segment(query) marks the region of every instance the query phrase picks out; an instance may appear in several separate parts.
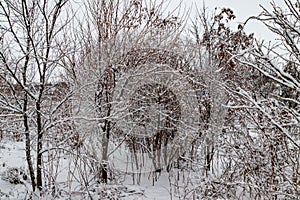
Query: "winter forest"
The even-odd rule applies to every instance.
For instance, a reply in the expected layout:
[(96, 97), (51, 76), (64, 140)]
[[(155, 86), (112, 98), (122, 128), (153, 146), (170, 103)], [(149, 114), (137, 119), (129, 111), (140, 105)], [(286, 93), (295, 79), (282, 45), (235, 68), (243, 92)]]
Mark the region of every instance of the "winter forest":
[[(0, 199), (76, 199), (109, 199), (113, 200), (124, 199), (196, 200), (205, 199), (300, 199), (300, 1), (282, 0), (282, 7), (270, 1), (271, 10), (261, 6), (256, 16), (249, 17), (245, 22), (235, 25), (230, 24), (236, 18), (234, 10), (227, 8), (210, 10), (205, 7), (197, 8), (196, 16), (191, 16), (190, 8), (185, 8), (180, 4), (173, 10), (166, 9), (171, 1), (129, 0), (88, 0), (84, 1), (62, 0), (0, 0)], [(267, 31), (275, 35), (275, 42), (259, 39), (255, 34), (246, 32), (245, 28), (249, 22), (265, 25)]]

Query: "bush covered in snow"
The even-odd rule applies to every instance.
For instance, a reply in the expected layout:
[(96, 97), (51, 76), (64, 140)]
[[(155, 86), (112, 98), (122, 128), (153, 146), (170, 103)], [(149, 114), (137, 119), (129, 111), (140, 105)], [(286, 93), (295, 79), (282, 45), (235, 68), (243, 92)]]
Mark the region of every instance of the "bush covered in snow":
[(5, 181), (7, 181), (12, 184), (23, 184), (28, 178), (24, 169), (20, 168), (13, 167), (8, 169), (3, 173), (1, 175), (1, 179)]

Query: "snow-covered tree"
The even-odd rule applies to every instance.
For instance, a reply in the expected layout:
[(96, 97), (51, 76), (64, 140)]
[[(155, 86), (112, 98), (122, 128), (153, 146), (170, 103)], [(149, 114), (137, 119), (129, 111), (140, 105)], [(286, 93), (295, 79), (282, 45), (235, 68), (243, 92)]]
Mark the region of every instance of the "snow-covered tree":
[[(300, 80), (299, 74), (300, 70), (299, 49), (299, 42), (300, 36), (299, 29), (300, 25), (299, 20), (299, 7), (291, 1), (285, 0), (285, 8), (278, 7), (276, 3), (272, 3), (273, 10), (271, 11), (264, 8), (261, 14), (253, 18), (265, 24), (268, 29), (276, 35), (278, 42), (272, 45), (262, 42), (257, 42), (254, 48), (237, 55), (238, 62), (247, 66), (249, 70), (253, 70), (257, 78), (253, 80), (254, 90), (250, 91), (246, 88), (241, 86), (238, 90), (234, 90), (238, 97), (244, 102), (240, 105), (248, 107), (247, 110), (252, 119), (250, 120), (252, 130), (256, 135), (254, 144), (260, 153), (257, 156), (257, 151), (252, 150), (253, 160), (257, 167), (252, 170), (251, 181), (249, 179), (249, 190), (253, 190), (253, 194), (270, 198), (284, 198), (297, 199), (299, 195), (299, 173), (300, 137), (299, 132), (300, 128), (299, 124), (300, 102)], [(260, 192), (250, 184), (257, 185), (261, 188)], [(259, 163), (257, 159), (261, 160)]]
[(212, 65), (208, 67), (219, 66), (214, 69), (220, 78), (218, 86), (223, 88), (226, 92), (225, 99), (221, 104), (226, 113), (224, 123), (221, 128), (221, 133), (215, 138), (212, 168), (204, 179), (197, 183), (199, 175), (194, 179), (193, 185), (198, 185), (191, 190), (188, 189), (188, 194), (212, 199), (217, 198), (283, 198), (296, 199), (299, 194), (299, 83), (299, 53), (298, 46), (299, 34), (298, 30), (299, 24), (299, 9), (289, 1), (285, 1), (287, 9), (278, 7), (274, 2), (272, 11), (263, 8), (263, 12), (257, 17), (250, 18), (263, 22), (273, 33), (277, 34), (279, 42), (273, 45), (255, 40), (252, 34), (248, 35), (244, 33), (242, 24), (238, 26), (238, 30), (234, 31), (226, 25), (226, 21), (235, 17), (230, 9), (223, 9), (220, 15), (215, 16), (211, 25), (208, 20), (204, 20), (204, 29), (203, 40), (196, 36), (196, 41), (205, 45), (211, 56)]
[[(67, 46), (67, 30), (70, 17), (67, 11), (69, 0), (59, 0), (54, 2), (46, 1), (12, 1), (6, 0), (0, 2), (1, 27), (0, 72), (1, 91), (0, 98), (0, 106), (1, 112), (0, 121), (6, 135), (16, 131), (25, 142), (25, 146), (26, 158), (32, 190), (45, 191), (47, 187), (51, 188), (52, 177), (47, 173), (48, 163), (45, 158), (52, 151), (48, 148), (58, 147), (71, 131), (67, 128), (71, 110), (68, 108), (70, 103), (69, 99), (71, 95), (68, 85), (60, 80), (59, 75), (64, 67), (62, 61), (65, 56), (69, 54), (71, 46)], [(58, 137), (62, 140), (57, 141)]]
[[(198, 109), (198, 104), (192, 81), (191, 68), (183, 53), (184, 45), (180, 36), (183, 29), (183, 20), (174, 15), (175, 11), (167, 16), (163, 12), (165, 2), (154, 4), (148, 4), (143, 1), (122, 2), (114, 1), (89, 1), (86, 5), (88, 9), (87, 19), (92, 19), (82, 26), (84, 40), (83, 47), (83, 59), (76, 69), (79, 73), (76, 80), (81, 91), (77, 96), (78, 106), (78, 118), (77, 122), (81, 133), (85, 134), (89, 138), (87, 147), (91, 157), (97, 161), (96, 165), (100, 168), (97, 173), (101, 181), (105, 182), (114, 177), (113, 173), (124, 173), (126, 168), (131, 175), (145, 171), (152, 172), (172, 167), (173, 158), (184, 152), (178, 152), (177, 146), (183, 147), (184, 141), (189, 131), (197, 132), (199, 114)], [(121, 158), (114, 157), (121, 152), (126, 161), (116, 162)], [(143, 159), (149, 159), (151, 163), (143, 164)], [(131, 163), (130, 169), (126, 166), (125, 162)], [(178, 139), (182, 139), (181, 144), (178, 144)], [(189, 122), (195, 126), (189, 126)], [(192, 115), (196, 119), (191, 119)], [(177, 133), (182, 133), (181, 137)]]

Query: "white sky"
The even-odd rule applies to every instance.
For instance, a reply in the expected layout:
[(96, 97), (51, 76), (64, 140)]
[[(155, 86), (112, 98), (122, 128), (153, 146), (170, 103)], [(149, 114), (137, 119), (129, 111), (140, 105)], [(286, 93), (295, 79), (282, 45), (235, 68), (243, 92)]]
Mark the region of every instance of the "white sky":
[[(262, 10), (259, 5), (263, 5), (265, 8), (270, 9), (272, 8), (270, 4), (272, 0), (170, 0), (170, 6), (172, 7), (179, 4), (182, 1), (183, 6), (188, 8), (192, 7), (191, 16), (191, 20), (196, 14), (195, 9), (197, 6), (200, 11), (203, 7), (203, 3), (205, 3), (205, 7), (210, 11), (213, 12), (215, 8), (222, 8), (224, 7), (231, 8), (236, 16), (235, 23), (244, 22), (249, 16), (257, 16)], [(274, 40), (274, 35), (269, 32), (260, 22), (252, 20), (247, 24), (245, 28), (246, 32), (251, 33), (255, 33), (255, 36), (259, 39)], [(278, 6), (284, 7), (284, 0), (274, 0)], [(233, 27), (236, 28), (237, 26)]]
[[(236, 29), (238, 23), (242, 23), (251, 16), (257, 16), (262, 10), (261, 5), (270, 10), (272, 9), (270, 2), (274, 2), (281, 7), (285, 7), (284, 0), (147, 0), (149, 3), (154, 1), (159, 2), (164, 1), (166, 4), (163, 6), (168, 6), (165, 11), (173, 11), (181, 2), (181, 11), (191, 9), (190, 17), (192, 21), (196, 16), (196, 8), (198, 8), (200, 12), (204, 4), (208, 11), (212, 13), (216, 7), (219, 8), (230, 8), (233, 10), (236, 17), (235, 22), (236, 24), (233, 23), (233, 27), (232, 28)], [(262, 23), (254, 20), (250, 20), (246, 25), (245, 30), (248, 33), (254, 33), (256, 38), (261, 39), (274, 41), (275, 35), (270, 32)], [(297, 0), (292, 0), (290, 1), (294, 2)], [(125, 2), (130, 0), (124, 0)], [(85, 0), (80, 0), (83, 2)]]

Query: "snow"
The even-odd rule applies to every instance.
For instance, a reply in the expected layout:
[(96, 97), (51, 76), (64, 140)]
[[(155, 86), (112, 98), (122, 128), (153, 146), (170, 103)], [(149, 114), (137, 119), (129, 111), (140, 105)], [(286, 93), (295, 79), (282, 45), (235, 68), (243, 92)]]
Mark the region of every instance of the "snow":
[[(165, 173), (161, 175), (161, 176), (155, 184), (154, 186), (151, 185), (151, 181), (147, 180), (149, 179), (144, 178), (142, 183), (139, 185), (135, 185), (131, 184), (129, 179), (126, 180), (124, 184), (128, 189), (129, 190), (136, 191), (140, 192), (135, 195), (132, 195), (128, 194), (128, 195), (123, 197), (122, 199), (127, 200), (138, 200), (136, 199), (145, 200), (149, 199), (156, 200), (163, 200), (170, 199), (170, 192), (168, 179), (168, 175)], [(173, 199), (179, 199), (175, 197), (174, 196), (173, 194)]]
[[(17, 142), (5, 139), (0, 142), (0, 200), (4, 200), (8, 199), (13, 200), (24, 199), (28, 190), (30, 191), (30, 186), (29, 182), (24, 180), (25, 184), (12, 184), (2, 178), (7, 170), (14, 168), (26, 169), (25, 156), (25, 147), (23, 141)], [(105, 186), (106, 190), (108, 194), (116, 189), (121, 190), (120, 194), (121, 200), (145, 200), (149, 199), (154, 200), (163, 200), (170, 199), (170, 185), (167, 172), (162, 173), (157, 182), (156, 181), (153, 187), (152, 180), (148, 179), (149, 174), (142, 175), (141, 182), (139, 185), (135, 184), (132, 184), (132, 180), (131, 176), (126, 176), (122, 185), (109, 185)], [(62, 185), (67, 185), (64, 187), (69, 187), (65, 181), (66, 181), (67, 172), (65, 171), (60, 174), (58, 178), (58, 182)], [(85, 196), (83, 193), (74, 191), (71, 195), (71, 199), (81, 199)], [(66, 169), (68, 167), (69, 161), (65, 158), (63, 163), (61, 161), (62, 169)], [(103, 186), (95, 186), (95, 188), (102, 188), (103, 190)], [(53, 198), (54, 197), (47, 196), (43, 199)], [(72, 183), (72, 187), (76, 188), (75, 187), (76, 183)], [(173, 199), (179, 199), (174, 196), (173, 194)], [(61, 197), (56, 199), (66, 199)], [(93, 193), (96, 195), (96, 192)]]
[[(12, 168), (24, 168), (24, 148), (24, 143), (22, 142), (14, 142), (7, 140), (4, 142), (0, 142), (0, 177), (9, 169)], [(20, 199), (20, 196), (25, 194), (24, 193), (27, 187), (25, 185), (17, 184), (19, 185), (12, 184), (0, 178), (0, 195), (0, 199), (12, 199), (10, 200), (17, 199), (15, 200)]]

